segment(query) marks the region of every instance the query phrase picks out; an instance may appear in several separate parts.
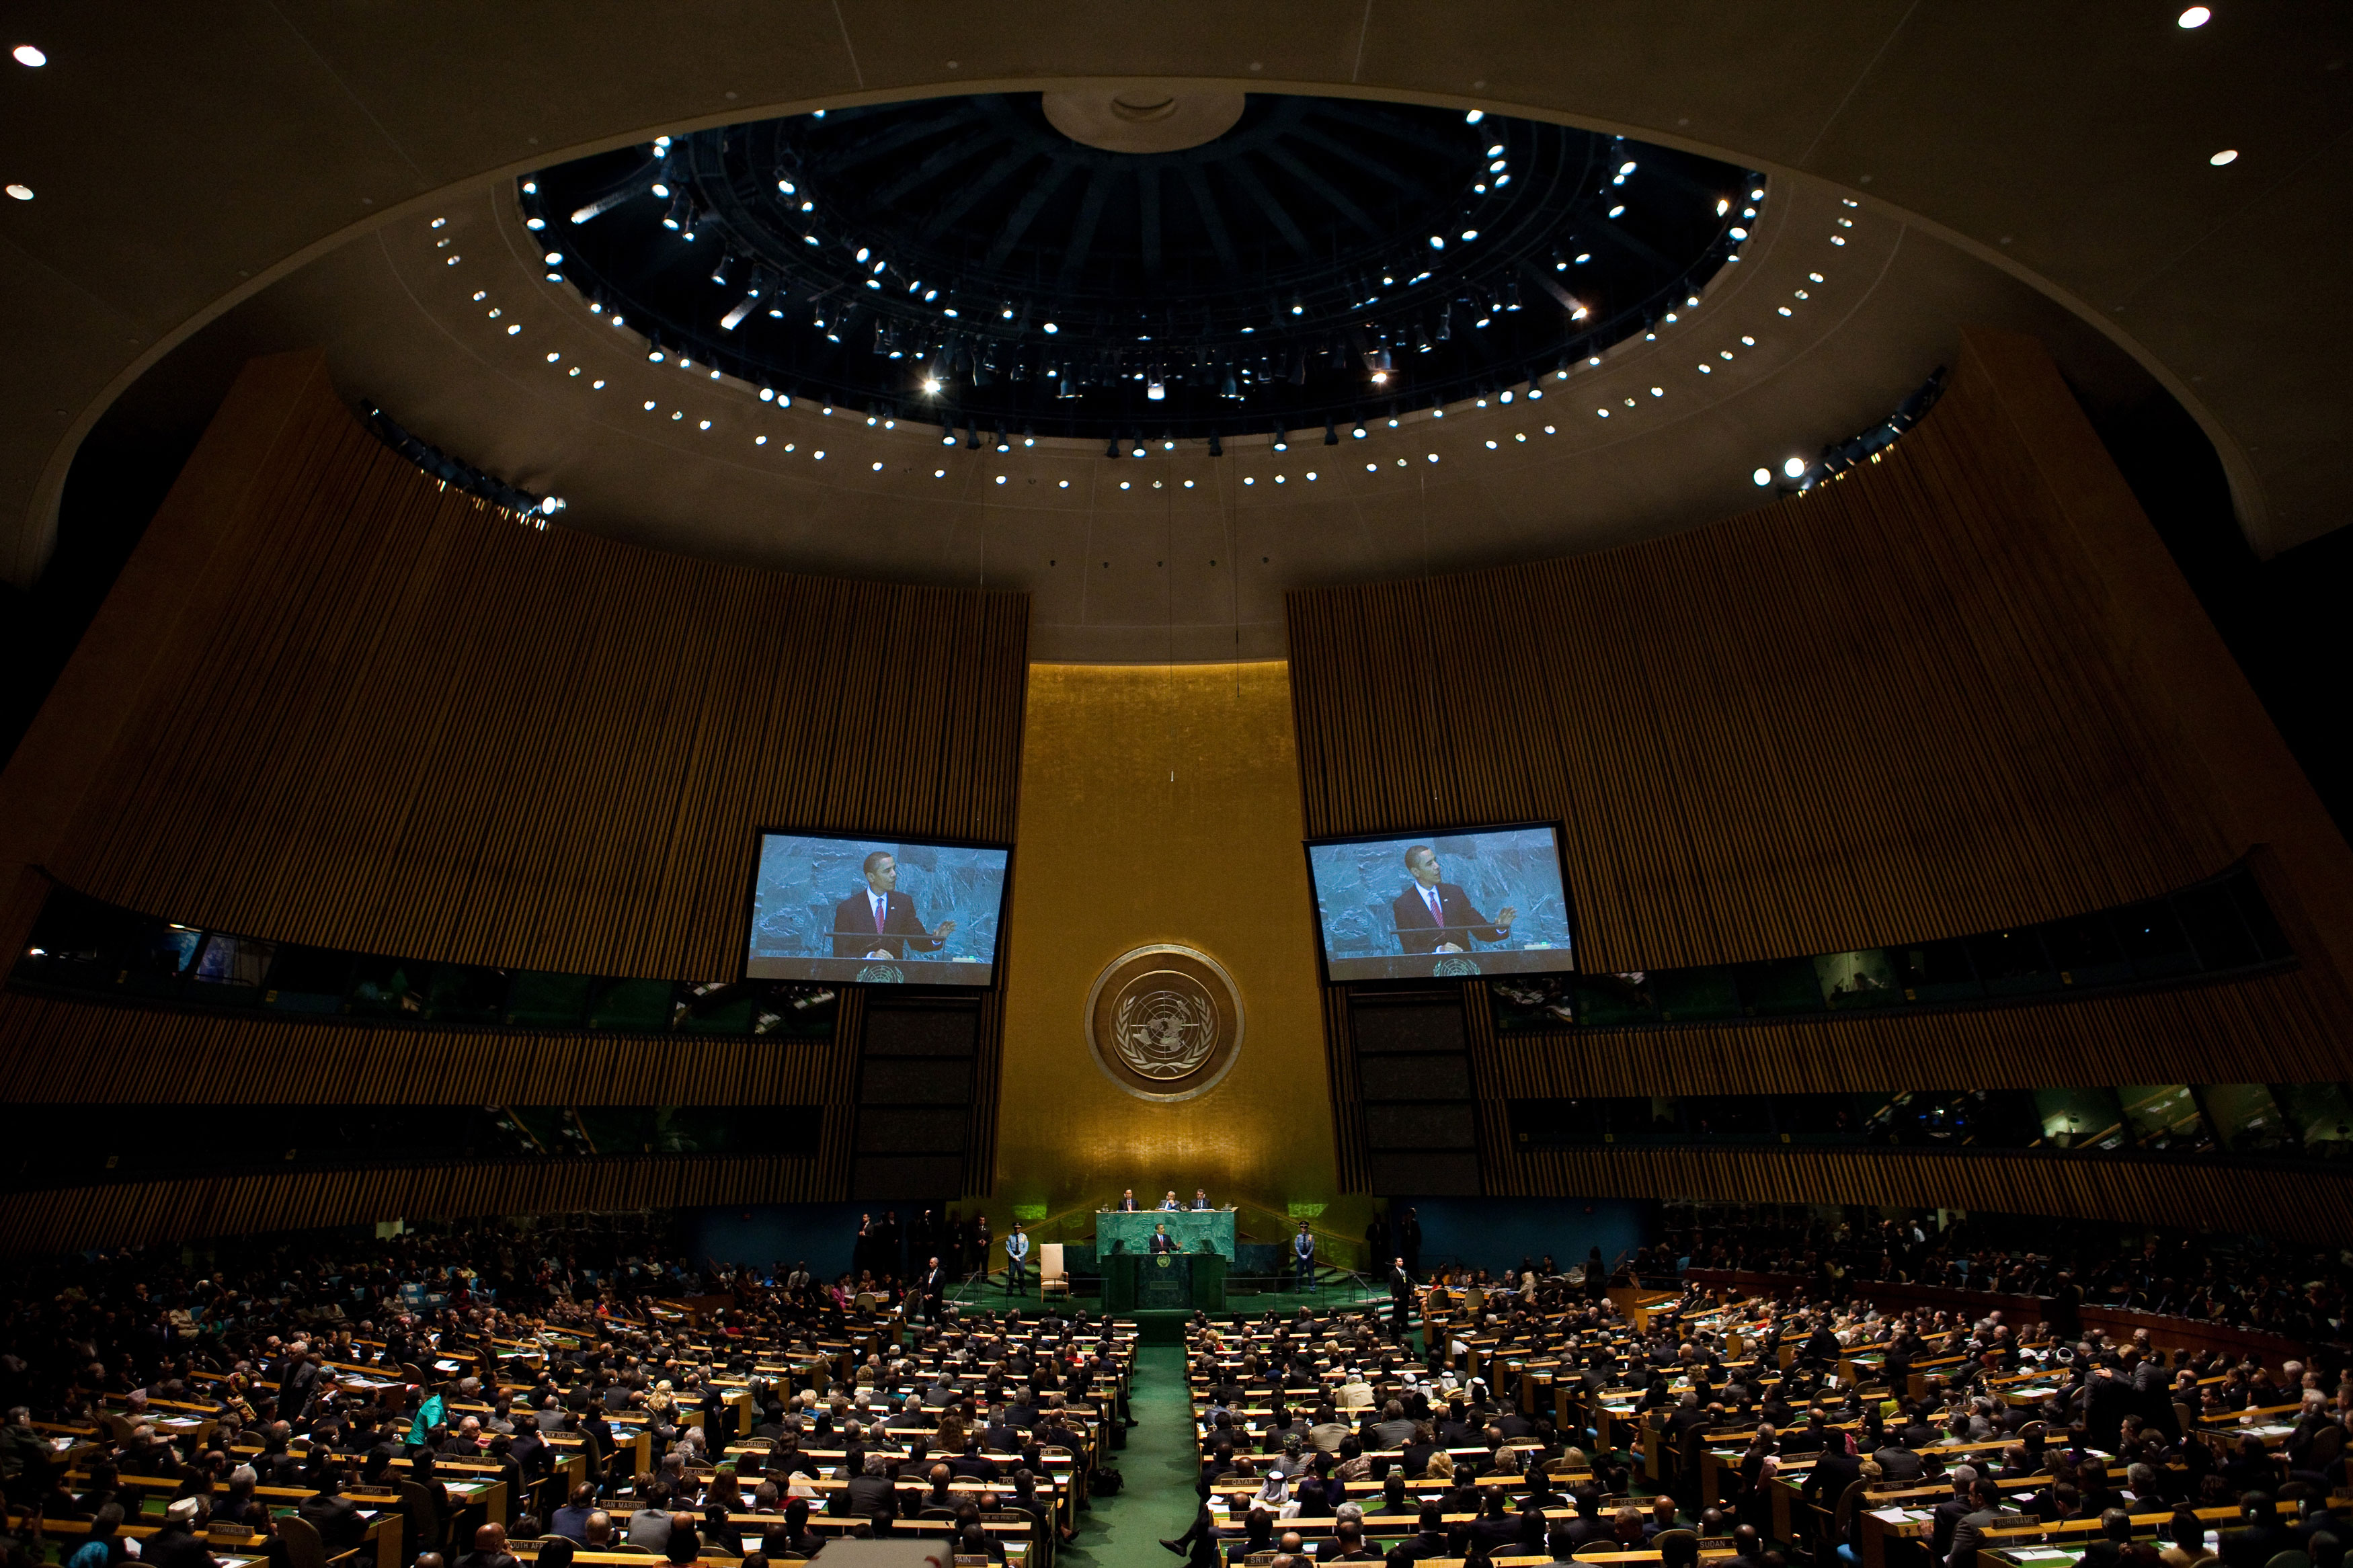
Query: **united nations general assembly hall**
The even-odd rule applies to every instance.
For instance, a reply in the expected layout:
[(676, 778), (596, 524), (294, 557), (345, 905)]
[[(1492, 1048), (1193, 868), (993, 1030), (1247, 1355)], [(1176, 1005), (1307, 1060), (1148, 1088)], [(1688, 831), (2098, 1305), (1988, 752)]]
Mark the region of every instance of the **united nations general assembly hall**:
[(626, 7), (295, 0), (214, 7), (24, 3), (0, 28), (0, 1568), (2340, 1568), (2353, 1532), (2353, 517), (2351, 12), (2321, 0), (1741, 4), (802, 0)]

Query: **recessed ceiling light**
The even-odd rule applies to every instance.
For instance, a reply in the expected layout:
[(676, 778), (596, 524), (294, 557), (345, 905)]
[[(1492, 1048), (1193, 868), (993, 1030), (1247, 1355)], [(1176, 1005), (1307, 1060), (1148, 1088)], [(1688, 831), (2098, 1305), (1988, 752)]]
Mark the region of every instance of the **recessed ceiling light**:
[(1782, 466), (1783, 471), (1788, 478), (1795, 479), (1801, 477), (1806, 469), (1806, 463), (1802, 458), (1793, 456), (1786, 459)]
[(32, 201), (35, 197), (36, 194), (32, 188), (23, 184), (12, 183), (5, 186), (6, 194), (11, 197), (19, 201)]
[[(24, 44), (15, 47), (12, 57), (21, 65), (37, 68), (47, 64), (47, 58), (42, 50), (31, 44)], [(2184, 26), (2191, 25), (2185, 21)]]
[(2240, 154), (2233, 149), (2226, 149), (2215, 153), (2210, 159), (2210, 164), (2218, 167), (2227, 165), (2236, 161)]
[[(2184, 29), (2193, 29), (2203, 26), (2211, 18), (2211, 13), (2209, 7), (2202, 5), (2193, 5), (2184, 10), (2177, 19), (2178, 26)], [(20, 58), (23, 51), (19, 50)]]
[(1764, 487), (1769, 485), (1772, 479), (1771, 469), (1760, 466), (1752, 472), (1752, 480), (1757, 487)]

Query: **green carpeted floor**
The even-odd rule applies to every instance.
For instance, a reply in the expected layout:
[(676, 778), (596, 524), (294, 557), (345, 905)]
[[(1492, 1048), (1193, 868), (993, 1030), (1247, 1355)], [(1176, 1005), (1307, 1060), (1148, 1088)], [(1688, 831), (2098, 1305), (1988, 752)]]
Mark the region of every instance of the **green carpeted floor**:
[(1077, 1542), (1064, 1549), (1060, 1561), (1069, 1568), (1176, 1568), (1183, 1561), (1164, 1551), (1157, 1541), (1183, 1533), (1196, 1513), (1198, 1469), (1181, 1345), (1150, 1345), (1138, 1349), (1130, 1406), (1137, 1425), (1127, 1433), (1127, 1447), (1113, 1454), (1113, 1462), (1125, 1479), (1120, 1496), (1095, 1499), (1091, 1511), (1082, 1514)]

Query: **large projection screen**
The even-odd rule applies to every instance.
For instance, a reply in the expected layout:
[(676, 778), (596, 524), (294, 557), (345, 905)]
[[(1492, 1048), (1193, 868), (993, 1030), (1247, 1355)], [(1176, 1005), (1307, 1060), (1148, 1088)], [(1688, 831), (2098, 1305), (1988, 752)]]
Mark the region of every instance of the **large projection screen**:
[(1310, 842), (1307, 852), (1325, 974), (1331, 982), (1573, 971), (1573, 925), (1555, 825), (1522, 825)]
[(760, 834), (752, 894), (744, 977), (877, 984), (992, 986), (1010, 851), (1006, 847), (772, 831)]

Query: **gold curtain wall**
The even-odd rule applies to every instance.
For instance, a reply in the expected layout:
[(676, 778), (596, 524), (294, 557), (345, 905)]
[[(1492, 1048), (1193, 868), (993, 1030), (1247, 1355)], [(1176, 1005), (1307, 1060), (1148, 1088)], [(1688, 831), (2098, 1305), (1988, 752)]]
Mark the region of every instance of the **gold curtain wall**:
[[(1267, 1232), (1293, 1203), (1329, 1203), (1336, 1184), (1285, 668), (1258, 664), (1162, 668), (1037, 665), (1030, 669), (1010, 931), (1015, 962), (1005, 992), (1005, 1046), (995, 1194), (1001, 1219), (1015, 1205), (1075, 1213), (1065, 1233), (1073, 1241), (1092, 1235), (1092, 1208), (1133, 1185), (1141, 1199), (1206, 1185), (1215, 1201), (1259, 1204), (1273, 1213), (1243, 1215), (1243, 1228)], [(1090, 1056), (1082, 1016), (1092, 984), (1105, 966), (1132, 948), (1166, 941), (1202, 949), (1229, 971), (1242, 996), (1246, 1031), (1237, 1064), (1208, 1095), (1178, 1103), (1147, 1103), (1117, 1088)]]

